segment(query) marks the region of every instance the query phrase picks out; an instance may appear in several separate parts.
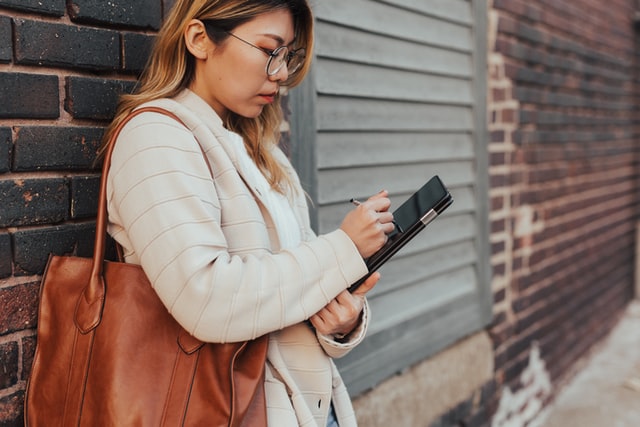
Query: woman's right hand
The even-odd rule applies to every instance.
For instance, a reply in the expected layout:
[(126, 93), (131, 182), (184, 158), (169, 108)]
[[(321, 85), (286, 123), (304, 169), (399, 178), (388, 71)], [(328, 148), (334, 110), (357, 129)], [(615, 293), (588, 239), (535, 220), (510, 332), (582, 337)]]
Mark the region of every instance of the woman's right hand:
[(382, 247), (387, 242), (387, 235), (394, 230), (393, 215), (389, 210), (391, 203), (388, 197), (388, 192), (383, 190), (358, 206), (347, 214), (343, 220), (340, 228), (349, 236), (356, 246), (361, 256), (366, 259)]

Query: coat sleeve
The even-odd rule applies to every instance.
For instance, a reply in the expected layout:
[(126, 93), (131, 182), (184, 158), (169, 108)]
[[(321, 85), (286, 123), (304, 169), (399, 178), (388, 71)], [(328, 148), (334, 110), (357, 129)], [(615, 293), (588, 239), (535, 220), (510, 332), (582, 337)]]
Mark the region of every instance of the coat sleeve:
[[(246, 207), (255, 202), (248, 192), (232, 194), (233, 201), (224, 206), (234, 206), (233, 212), (222, 212), (220, 196), (197, 142), (192, 133), (168, 117), (146, 113), (135, 118), (123, 129), (115, 148), (108, 178), (108, 203), (110, 231), (116, 240), (124, 246), (127, 260), (141, 265), (163, 303), (182, 326), (197, 338), (209, 342), (229, 342), (249, 340), (303, 321), (318, 311), (339, 293), (368, 271), (352, 240), (340, 230), (316, 237), (293, 249), (274, 254), (266, 247), (246, 247), (236, 251), (229, 248), (228, 237), (233, 236), (235, 242), (245, 239), (248, 246), (259, 240), (253, 233), (267, 233), (263, 219), (243, 216)], [(235, 170), (216, 171), (216, 179), (224, 180), (226, 174), (235, 174)]]

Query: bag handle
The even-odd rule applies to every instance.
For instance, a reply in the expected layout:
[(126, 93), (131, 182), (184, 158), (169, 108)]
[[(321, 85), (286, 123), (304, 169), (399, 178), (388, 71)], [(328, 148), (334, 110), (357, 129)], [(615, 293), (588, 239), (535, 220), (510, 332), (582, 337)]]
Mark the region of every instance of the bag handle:
[(105, 285), (103, 273), (107, 231), (107, 177), (116, 140), (124, 126), (133, 118), (140, 114), (147, 112), (153, 112), (169, 116), (184, 126), (187, 127), (181, 119), (170, 111), (157, 107), (142, 107), (132, 112), (118, 125), (107, 143), (102, 169), (96, 222), (95, 241), (91, 273), (88, 284), (84, 289), (76, 307), (75, 319), (76, 325), (81, 333), (85, 334), (97, 327), (101, 319), (105, 295)]

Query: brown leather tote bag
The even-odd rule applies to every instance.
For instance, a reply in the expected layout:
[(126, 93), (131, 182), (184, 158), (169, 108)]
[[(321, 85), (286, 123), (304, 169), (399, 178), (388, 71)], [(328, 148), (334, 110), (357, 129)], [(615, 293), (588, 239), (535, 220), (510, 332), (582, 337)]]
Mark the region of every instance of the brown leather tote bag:
[[(266, 410), (263, 384), (267, 345), (267, 336), (248, 342), (221, 344), (204, 343), (190, 335), (176, 322), (161, 302), (140, 266), (118, 262), (104, 262), (107, 217), (106, 200), (106, 177), (115, 140), (113, 136), (104, 161), (100, 192), (93, 259), (76, 257), (51, 256), (41, 284), (36, 350), (25, 402), (25, 424), (30, 427), (107, 426), (266, 426)], [(152, 107), (134, 111), (130, 118), (145, 111), (152, 111), (168, 115), (180, 121), (178, 117), (164, 110)]]

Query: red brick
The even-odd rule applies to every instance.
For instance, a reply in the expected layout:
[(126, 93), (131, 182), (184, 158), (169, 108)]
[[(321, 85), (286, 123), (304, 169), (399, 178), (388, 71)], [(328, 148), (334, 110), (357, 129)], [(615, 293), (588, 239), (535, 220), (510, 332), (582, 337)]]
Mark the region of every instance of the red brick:
[(39, 283), (31, 283), (4, 288), (0, 288), (0, 307), (3, 307), (0, 311), (0, 336), (16, 332), (32, 329), (36, 327), (39, 286)]
[(23, 403), (24, 399), (24, 391), (19, 391), (0, 399), (0, 426), (7, 427), (20, 427), (24, 425), (23, 417), (24, 405)]

